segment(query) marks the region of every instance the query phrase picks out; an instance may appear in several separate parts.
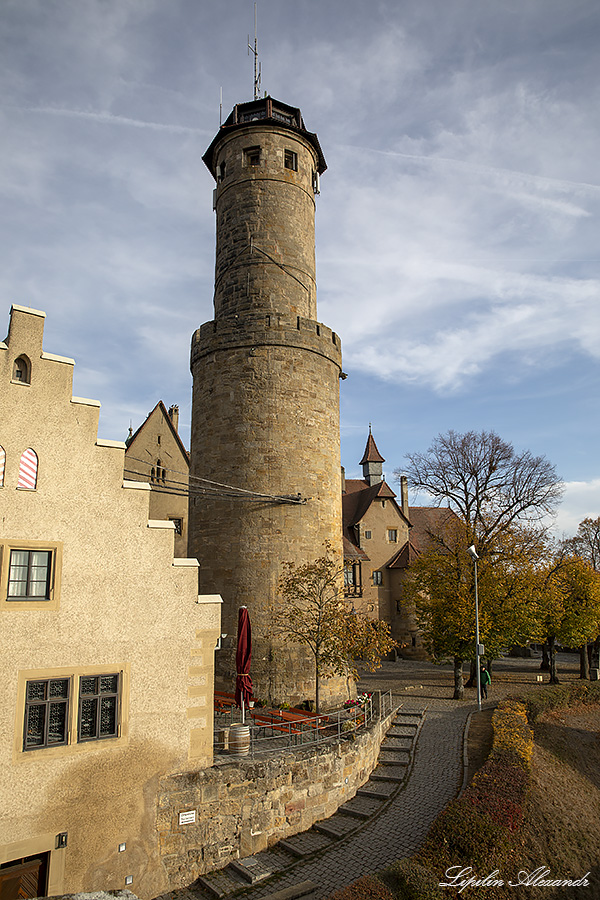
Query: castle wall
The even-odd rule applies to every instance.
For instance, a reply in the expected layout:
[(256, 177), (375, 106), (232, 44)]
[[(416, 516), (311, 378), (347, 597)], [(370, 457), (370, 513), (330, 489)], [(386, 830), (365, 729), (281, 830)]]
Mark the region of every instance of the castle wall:
[[(161, 855), (172, 889), (183, 887), (199, 875), (225, 866), (232, 860), (248, 856), (270, 847), (278, 841), (309, 828), (316, 822), (328, 818), (366, 782), (377, 763), (381, 743), (390, 726), (392, 716), (375, 722), (369, 730), (335, 744), (284, 752), (259, 760), (240, 760), (222, 763), (208, 770), (165, 777), (160, 781), (158, 822)], [(195, 821), (180, 825), (179, 815), (183, 812), (196, 812)]]

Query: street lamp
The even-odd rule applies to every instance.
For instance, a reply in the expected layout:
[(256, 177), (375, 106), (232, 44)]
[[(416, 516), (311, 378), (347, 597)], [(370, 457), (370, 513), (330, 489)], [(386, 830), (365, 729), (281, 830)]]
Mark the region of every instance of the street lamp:
[(471, 545), (467, 551), (474, 562), (475, 584), (475, 620), (476, 666), (477, 699), (478, 707), (478, 711), (481, 711), (481, 686), (480, 665), (479, 661), (480, 655), (479, 632), (478, 594), (477, 562), (479, 558), (474, 545)]

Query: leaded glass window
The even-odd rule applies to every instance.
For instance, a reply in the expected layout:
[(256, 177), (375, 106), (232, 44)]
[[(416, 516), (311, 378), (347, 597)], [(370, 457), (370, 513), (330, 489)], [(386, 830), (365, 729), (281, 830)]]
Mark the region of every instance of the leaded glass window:
[(26, 691), (24, 750), (61, 745), (66, 743), (68, 735), (67, 731), (69, 694), (69, 678), (64, 678), (31, 681), (27, 682)]
[(80, 678), (79, 703), (78, 741), (83, 741), (103, 739), (117, 736), (118, 730), (119, 675), (115, 674), (95, 676), (84, 676)]

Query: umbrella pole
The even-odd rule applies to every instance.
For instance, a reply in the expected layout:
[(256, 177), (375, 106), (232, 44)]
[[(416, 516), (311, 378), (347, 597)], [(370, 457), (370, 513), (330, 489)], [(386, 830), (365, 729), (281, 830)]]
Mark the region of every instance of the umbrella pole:
[(245, 724), (245, 709), (244, 696), (242, 692), (241, 702), (242, 722), (242, 724)]

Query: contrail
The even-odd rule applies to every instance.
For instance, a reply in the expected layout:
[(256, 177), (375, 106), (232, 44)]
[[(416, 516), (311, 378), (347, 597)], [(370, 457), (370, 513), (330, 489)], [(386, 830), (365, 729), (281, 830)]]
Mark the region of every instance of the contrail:
[(194, 128), (189, 126), (166, 124), (135, 119), (104, 112), (89, 112), (64, 108), (44, 107), (12, 107), (27, 112), (42, 114), (84, 119), (107, 124), (114, 124), (145, 129), (164, 131), (171, 133), (182, 133), (204, 135), (209, 135), (213, 133), (205, 129)]

